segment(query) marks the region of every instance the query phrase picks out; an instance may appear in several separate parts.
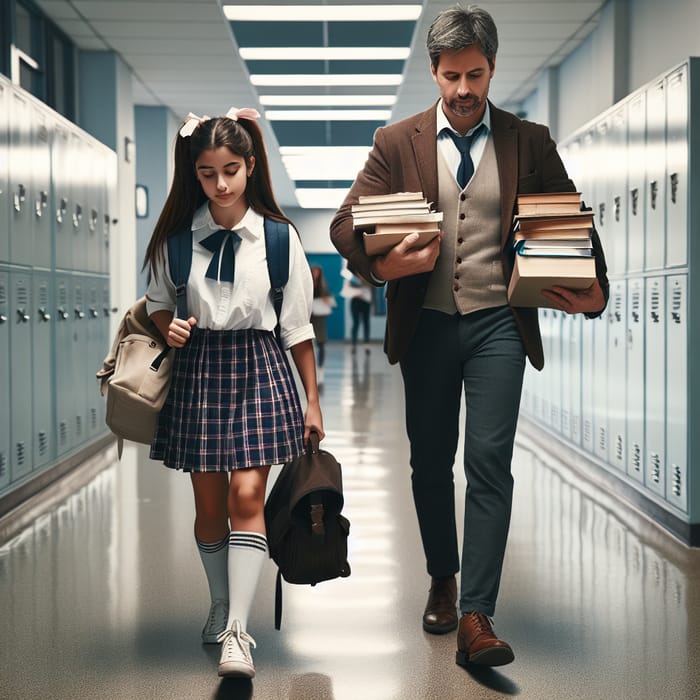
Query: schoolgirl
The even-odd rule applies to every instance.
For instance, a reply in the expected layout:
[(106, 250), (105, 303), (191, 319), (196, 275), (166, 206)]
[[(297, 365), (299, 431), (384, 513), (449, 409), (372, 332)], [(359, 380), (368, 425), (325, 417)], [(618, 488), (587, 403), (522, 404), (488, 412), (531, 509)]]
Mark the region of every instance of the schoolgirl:
[[(189, 472), (194, 493), (195, 513), (194, 534), (209, 585), (212, 606), (202, 633), (203, 643), (222, 643), (218, 675), (253, 677), (255, 673), (250, 647), (256, 645), (248, 630), (248, 617), (263, 564), (268, 555), (264, 518), (264, 501), (270, 465), (287, 462), (300, 454), (312, 428), (323, 438), (310, 317), (313, 294), (311, 274), (298, 235), (290, 231), (289, 278), (279, 319), (281, 348), (273, 333), (277, 323), (266, 265), (263, 217), (288, 222), (273, 196), (266, 152), (255, 109), (232, 109), (222, 118), (188, 116), (176, 138), (173, 183), (147, 249), (144, 266), (152, 272), (147, 293), (148, 313), (170, 345), (176, 349), (172, 385), (151, 448), (151, 458), (164, 461), (165, 466)], [(187, 287), (188, 318), (176, 318), (175, 289), (169, 273), (166, 252), (169, 233), (190, 226), (193, 234), (192, 264)], [(299, 397), (283, 353), (289, 349), (306, 394), (306, 413), (302, 412)]]

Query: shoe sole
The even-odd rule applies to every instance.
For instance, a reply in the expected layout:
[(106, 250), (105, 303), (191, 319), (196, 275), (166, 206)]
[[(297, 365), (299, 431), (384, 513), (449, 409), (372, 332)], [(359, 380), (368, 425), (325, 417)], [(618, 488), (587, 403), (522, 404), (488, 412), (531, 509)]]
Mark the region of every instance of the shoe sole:
[(455, 619), (454, 623), (450, 623), (446, 625), (429, 625), (424, 622), (423, 625), (423, 630), (428, 633), (433, 634), (439, 635), (448, 633), (456, 629), (458, 625), (458, 621)]
[(503, 647), (493, 647), (481, 651), (475, 654), (470, 657), (467, 653), (459, 650), (456, 653), (456, 663), (461, 666), (466, 667), (471, 664), (475, 665), (490, 666), (500, 666), (510, 664), (514, 659), (514, 654), (511, 649)]
[(202, 636), (202, 643), (205, 644), (221, 644), (218, 640), (218, 634), (217, 636), (209, 637)]
[(255, 670), (249, 667), (240, 665), (228, 665), (224, 666), (220, 665), (218, 671), (218, 675), (221, 677), (225, 677), (229, 678), (233, 677), (246, 678), (255, 678)]

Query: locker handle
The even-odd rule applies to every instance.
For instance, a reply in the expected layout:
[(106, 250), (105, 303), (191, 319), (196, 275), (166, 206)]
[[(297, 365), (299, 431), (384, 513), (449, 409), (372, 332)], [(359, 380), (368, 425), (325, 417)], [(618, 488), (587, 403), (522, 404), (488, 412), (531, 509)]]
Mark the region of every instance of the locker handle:
[(600, 203), (599, 206), (599, 221), (601, 226), (604, 226), (605, 207), (605, 203)]
[(89, 228), (90, 232), (94, 232), (96, 230), (98, 218), (98, 213), (96, 210), (92, 209), (90, 213)]
[(41, 191), (35, 203), (35, 215), (39, 218), (43, 216), (43, 211), (46, 207), (48, 203), (48, 195), (46, 191)]
[(638, 210), (638, 199), (639, 193), (638, 188), (633, 188), (630, 192), (631, 197), (632, 209), (632, 214), (636, 217)]
[(621, 204), (621, 200), (620, 196), (616, 196), (615, 198), (614, 196), (614, 211), (615, 221), (618, 222), (620, 221)]
[(61, 198), (59, 206), (56, 211), (56, 218), (57, 222), (62, 224), (64, 220), (64, 217), (66, 213), (68, 205), (68, 200), (65, 198)]
[(13, 203), (14, 209), (18, 212), (20, 212), (22, 208), (22, 204), (26, 198), (26, 187), (22, 184), (18, 184), (18, 190), (13, 195)]
[(98, 313), (96, 308), (92, 307), (90, 309), (90, 314), (91, 318), (96, 318), (98, 317)]
[(679, 178), (677, 173), (670, 174), (671, 196), (671, 200), (674, 205), (677, 201), (677, 193), (679, 181)]
[(650, 198), (651, 208), (655, 210), (656, 208), (656, 203), (658, 192), (658, 181), (650, 181)]
[(65, 309), (61, 308), (60, 308), (56, 311), (58, 312), (58, 316), (60, 320), (66, 320), (68, 317), (68, 313)]
[(28, 322), (30, 320), (30, 316), (28, 315), (24, 309), (18, 309), (17, 312), (18, 317), (18, 321), (24, 323)]
[(83, 311), (78, 308), (76, 308), (75, 311), (75, 317), (78, 319), (82, 319), (86, 316), (85, 315), (84, 311)]
[(42, 321), (47, 322), (51, 319), (51, 317), (47, 310), (44, 308), (39, 308), (38, 312)]
[(76, 204), (72, 219), (74, 228), (78, 229), (80, 227), (80, 223), (82, 218), (82, 207), (80, 204)]
[(7, 317), (3, 314), (0, 314), (0, 324), (2, 324), (6, 322), (7, 321)]

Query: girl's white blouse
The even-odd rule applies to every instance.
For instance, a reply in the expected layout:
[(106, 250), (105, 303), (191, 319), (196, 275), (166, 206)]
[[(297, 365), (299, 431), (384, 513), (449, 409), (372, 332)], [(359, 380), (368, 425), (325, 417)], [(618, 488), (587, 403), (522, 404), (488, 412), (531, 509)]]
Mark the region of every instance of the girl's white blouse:
[[(267, 269), (263, 217), (250, 207), (235, 230), (242, 237), (235, 254), (235, 283), (208, 279), (205, 275), (213, 254), (201, 245), (202, 240), (222, 227), (215, 223), (206, 202), (198, 209), (193, 218), (193, 249), (192, 264), (187, 286), (187, 301), (189, 314), (197, 320), (197, 327), (214, 330), (255, 329), (273, 331), (277, 320), (270, 293), (270, 283)], [(286, 349), (306, 340), (315, 338), (310, 319), (313, 298), (313, 285), (311, 273), (298, 235), (292, 228), (290, 232), (289, 279), (285, 287), (280, 319), (282, 345)], [(164, 255), (157, 268), (157, 275), (152, 275), (147, 292), (147, 310), (149, 315), (160, 310), (176, 311), (175, 287), (169, 273), (167, 262), (167, 249), (164, 245)]]

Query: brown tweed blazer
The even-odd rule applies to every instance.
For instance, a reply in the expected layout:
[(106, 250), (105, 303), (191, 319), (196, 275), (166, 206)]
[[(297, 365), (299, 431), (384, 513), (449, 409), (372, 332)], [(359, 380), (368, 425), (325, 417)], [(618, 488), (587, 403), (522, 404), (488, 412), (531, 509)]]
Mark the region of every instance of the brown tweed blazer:
[[(330, 233), (332, 242), (348, 263), (349, 269), (369, 280), (373, 279), (370, 270), (373, 259), (365, 254), (360, 235), (353, 231), (351, 205), (357, 202), (360, 195), (392, 193), (406, 191), (422, 192), (428, 201), (436, 202), (438, 197), (437, 151), (436, 144), (436, 104), (427, 110), (377, 130), (368, 159), (331, 223)], [(508, 282), (512, 272), (513, 256), (510, 241), (516, 194), (576, 190), (563, 165), (547, 127), (523, 120), (490, 104), (492, 130), (501, 187), (501, 236), (504, 279)], [(430, 272), (387, 282), (387, 323), (384, 347), (391, 364), (398, 362), (405, 352), (415, 331), (425, 295)], [(536, 308), (512, 308), (529, 359), (535, 368), (540, 369), (545, 365)], [(608, 301), (608, 285), (604, 256), (598, 235), (594, 230), (593, 240), (598, 278)]]

